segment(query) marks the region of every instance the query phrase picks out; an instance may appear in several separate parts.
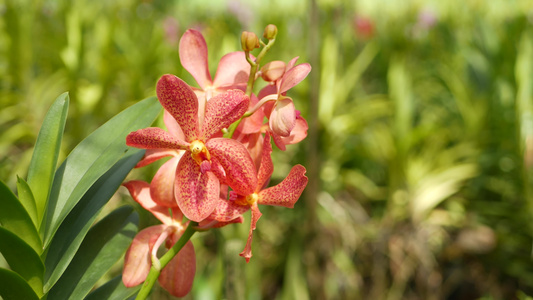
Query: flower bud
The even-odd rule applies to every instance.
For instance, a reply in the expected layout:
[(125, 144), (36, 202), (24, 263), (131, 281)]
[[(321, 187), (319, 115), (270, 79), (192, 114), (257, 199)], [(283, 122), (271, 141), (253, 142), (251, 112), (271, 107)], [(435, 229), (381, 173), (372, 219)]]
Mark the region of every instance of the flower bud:
[(246, 51), (251, 51), (257, 48), (259, 48), (260, 44), (259, 45), (259, 40), (256, 34), (252, 32), (243, 31), (242, 35), (241, 36), (241, 45), (243, 50)]
[(270, 25), (267, 25), (264, 31), (263, 37), (270, 40), (275, 38), (277, 34), (278, 30), (276, 26), (272, 24), (268, 24)]
[(286, 66), (284, 62), (282, 61), (271, 61), (263, 66), (261, 69), (261, 76), (264, 80), (268, 82), (272, 82), (277, 80), (282, 77), (285, 72)]

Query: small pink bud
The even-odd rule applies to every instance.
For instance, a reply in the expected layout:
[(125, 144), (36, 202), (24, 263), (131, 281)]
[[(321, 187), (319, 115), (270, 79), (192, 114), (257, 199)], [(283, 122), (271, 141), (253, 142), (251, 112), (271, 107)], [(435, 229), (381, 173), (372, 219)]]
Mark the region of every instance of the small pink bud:
[(255, 49), (260, 47), (259, 40), (256, 34), (252, 32), (244, 31), (243, 32), (241, 36), (241, 45), (243, 50), (246, 51), (251, 51)]
[(267, 25), (264, 31), (263, 37), (270, 40), (275, 38), (277, 34), (278, 30), (276, 26), (272, 24), (268, 24), (270, 25)]
[(286, 64), (282, 61), (271, 61), (263, 66), (261, 69), (261, 75), (264, 80), (268, 82), (272, 82), (277, 80), (282, 77), (285, 72)]

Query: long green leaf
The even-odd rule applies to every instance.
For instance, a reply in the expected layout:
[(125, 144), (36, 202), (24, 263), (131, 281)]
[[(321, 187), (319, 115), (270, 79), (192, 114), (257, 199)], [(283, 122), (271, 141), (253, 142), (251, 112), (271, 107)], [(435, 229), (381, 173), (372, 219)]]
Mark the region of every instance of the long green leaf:
[(41, 241), (38, 233), (30, 217), (18, 199), (4, 183), (0, 181), (0, 199), (1, 203), (0, 216), (0, 226), (14, 233), (32, 247), (34, 251), (40, 254), (42, 252)]
[(6, 260), (9, 265), (11, 270), (17, 273), (27, 281), (37, 295), (41, 296), (43, 292), (42, 287), (43, 287), (43, 283), (42, 279), (44, 271), (44, 266), (38, 254), (25, 242), (13, 233), (2, 227), (0, 227), (0, 252)]
[(56, 233), (49, 247), (45, 262), (46, 270), (44, 291), (47, 292), (57, 281), (68, 266), (97, 216), (102, 207), (106, 204), (118, 188), (132, 168), (133, 168), (143, 155), (145, 151), (136, 149), (130, 149), (124, 158), (118, 162), (94, 184), (65, 219)]
[(161, 107), (156, 98), (152, 97), (139, 102), (120, 113), (95, 131), (78, 145), (69, 155), (56, 172), (41, 232), (46, 247), (64, 219), (94, 182), (122, 157), (128, 148), (125, 143), (125, 138), (130, 132), (150, 125), (161, 111)]
[(37, 218), (38, 224), (43, 216), (55, 173), (62, 138), (66, 120), (69, 104), (69, 97), (68, 93), (62, 93), (55, 101), (50, 108), (45, 117), (38, 136), (28, 171), (27, 181), (35, 198)]
[(126, 251), (137, 232), (138, 216), (132, 207), (124, 206), (114, 211), (99, 222), (90, 230), (71, 263), (63, 275), (48, 293), (48, 299), (82, 299), (89, 293), (96, 283)]
[(28, 300), (39, 299), (39, 297), (35, 294), (30, 286), (21, 276), (14, 272), (6, 269), (0, 268), (0, 296), (5, 300), (22, 300), (20, 299)]
[(35, 201), (34, 196), (30, 187), (27, 182), (23, 179), (17, 176), (17, 186), (18, 198), (20, 202), (25, 209), (28, 214), (33, 222), (34, 225), (37, 229), (38, 223), (38, 217), (36, 205)]
[(84, 300), (99, 300), (103, 299), (112, 300), (123, 300), (128, 299), (133, 296), (137, 294), (142, 285), (130, 288), (125, 287), (122, 281), (122, 277), (123, 276), (119, 275), (98, 288), (89, 294)]

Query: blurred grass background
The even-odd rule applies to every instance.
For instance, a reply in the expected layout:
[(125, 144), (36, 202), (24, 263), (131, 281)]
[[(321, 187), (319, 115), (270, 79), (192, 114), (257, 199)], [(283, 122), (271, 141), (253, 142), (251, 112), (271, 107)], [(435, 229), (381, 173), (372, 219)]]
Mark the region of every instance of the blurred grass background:
[[(249, 227), (249, 213), (245, 223), (199, 234), (193, 238), (197, 252), (197, 273), (190, 299), (529, 299), (533, 292), (533, 180), (533, 2), (525, 0), (401, 1), (372, 0), (254, 1), (73, 0), (0, 0), (0, 178), (14, 188), (17, 174), (24, 177), (45, 111), (60, 93), (70, 91), (71, 103), (63, 146), (63, 156), (98, 126), (136, 101), (155, 94), (155, 83), (162, 74), (171, 73), (196, 84), (179, 63), (178, 40), (187, 28), (200, 29), (208, 42), (211, 71), (213, 75), (219, 59), (227, 52), (239, 50), (240, 31), (247, 30), (261, 35), (266, 24), (277, 24), (279, 32), (276, 44), (266, 59), (287, 61), (296, 56), (314, 66), (310, 76), (290, 93), (310, 126), (308, 139), (284, 152), (276, 151), (273, 183), (279, 182), (296, 162), (307, 166), (310, 185), (293, 210), (265, 206), (255, 234), (252, 261), (248, 264), (240, 257)], [(151, 180), (156, 166), (135, 170), (132, 178)], [(113, 203), (131, 202), (122, 188)], [(155, 290), (153, 299), (168, 298), (163, 290)], [(143, 227), (155, 221), (144, 214)]]

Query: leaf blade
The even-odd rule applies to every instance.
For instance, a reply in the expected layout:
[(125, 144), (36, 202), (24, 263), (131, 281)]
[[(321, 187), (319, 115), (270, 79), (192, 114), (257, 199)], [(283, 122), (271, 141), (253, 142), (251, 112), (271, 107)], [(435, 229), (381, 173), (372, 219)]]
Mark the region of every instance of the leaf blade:
[(48, 111), (45, 117), (38, 136), (28, 171), (27, 182), (35, 198), (37, 218), (38, 224), (42, 219), (54, 177), (62, 138), (66, 121), (69, 104), (69, 97), (68, 93), (64, 93), (58, 96)]
[(28, 300), (39, 299), (32, 289), (21, 276), (14, 272), (6, 269), (0, 268), (0, 282), (3, 284), (0, 284), (0, 296), (5, 300), (13, 300), (26, 299)]
[(121, 112), (96, 130), (78, 145), (65, 160), (56, 172), (51, 192), (41, 230), (45, 247), (49, 245), (53, 236), (64, 219), (94, 182), (103, 174), (108, 171), (110, 167), (120, 159), (128, 148), (125, 143), (125, 138), (130, 132), (150, 125), (162, 109), (155, 96), (141, 101)]

